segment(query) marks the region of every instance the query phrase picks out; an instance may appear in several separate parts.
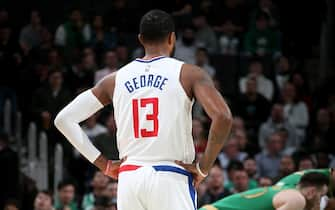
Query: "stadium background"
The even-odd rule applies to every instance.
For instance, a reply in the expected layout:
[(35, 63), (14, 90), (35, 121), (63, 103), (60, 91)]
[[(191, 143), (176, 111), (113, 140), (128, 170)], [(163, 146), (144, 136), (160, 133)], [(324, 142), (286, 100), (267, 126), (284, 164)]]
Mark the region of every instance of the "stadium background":
[[(54, 209), (114, 209), (117, 183), (101, 175), (69, 145), (55, 129), (52, 123), (56, 113), (78, 93), (92, 86), (98, 79), (144, 53), (137, 42), (138, 24), (141, 16), (150, 9), (159, 8), (171, 13), (176, 21), (178, 40), (176, 50), (176, 57), (201, 66), (211, 74), (218, 88), (229, 103), (235, 117), (232, 134), (209, 177), (199, 189), (199, 205), (204, 204), (234, 193), (255, 187), (269, 184), (298, 169), (335, 166), (334, 150), (335, 101), (334, 82), (334, 1), (246, 0), (196, 0), (156, 1), (152, 0), (134, 1), (127, 0), (36, 1), (1, 0), (0, 5), (0, 120), (1, 133), (0, 138), (0, 210), (7, 202), (20, 208), (42, 210), (42, 202), (35, 199), (37, 192), (47, 190), (52, 192)], [(83, 127), (94, 143), (110, 158), (118, 158), (115, 143), (115, 126), (112, 114), (112, 107), (107, 107), (102, 112), (83, 123)], [(193, 132), (198, 157), (203, 152), (207, 136), (209, 120), (196, 104), (194, 111)]]

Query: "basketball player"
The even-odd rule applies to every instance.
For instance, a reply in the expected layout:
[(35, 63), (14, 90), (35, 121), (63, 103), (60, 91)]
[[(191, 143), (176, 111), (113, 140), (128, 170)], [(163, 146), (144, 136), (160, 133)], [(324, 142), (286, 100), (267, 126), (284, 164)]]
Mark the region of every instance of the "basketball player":
[[(232, 123), (231, 113), (223, 98), (215, 88), (213, 82), (207, 73), (198, 67), (183, 62), (170, 57), (173, 53), (176, 39), (174, 25), (171, 16), (161, 10), (152, 10), (143, 16), (140, 22), (140, 29), (139, 40), (145, 49), (145, 56), (141, 59), (134, 60), (116, 72), (103, 78), (95, 87), (82, 93), (77, 97), (58, 114), (55, 120), (55, 125), (78, 150), (83, 155), (107, 175), (114, 178), (119, 178), (118, 193), (118, 210), (171, 210), (189, 210), (196, 209), (196, 197), (193, 184), (198, 185), (207, 175), (223, 145), (230, 131)], [(111, 102), (113, 104), (117, 130), (117, 143), (122, 163), (115, 161), (107, 160), (91, 143), (78, 124)], [(206, 149), (203, 156), (198, 162), (194, 163), (195, 153), (191, 132), (192, 128), (192, 121), (191, 112), (194, 99), (198, 100), (211, 119), (211, 125)]]
[(279, 181), (275, 184), (280, 186), (284, 185), (289, 186), (287, 185), (296, 186), (299, 182), (300, 180), (303, 175), (309, 173), (314, 172), (323, 174), (328, 178), (329, 182), (329, 186), (333, 186), (331, 185), (335, 184), (335, 173), (334, 169), (330, 168), (326, 168), (324, 169), (310, 169), (296, 172), (289, 175), (279, 180)]
[(307, 209), (305, 210), (319, 209), (319, 204), (320, 198), (323, 194), (326, 187), (327, 189), (328, 179), (324, 174), (312, 172), (303, 175), (298, 185), (296, 186), (274, 186), (254, 189), (241, 193), (232, 195), (218, 201), (210, 205), (203, 206), (200, 210), (248, 210), (252, 209), (263, 210), (300, 210)]
[[(328, 179), (329, 192), (328, 192), (330, 196), (333, 197), (333, 189), (335, 182), (335, 172), (333, 168), (326, 168), (324, 169), (312, 169), (300, 171), (294, 173), (283, 178), (276, 183), (277, 186), (288, 186), (295, 187), (299, 182), (302, 176), (304, 175), (312, 172), (324, 174)], [(324, 192), (325, 195), (321, 197), (320, 202), (320, 210), (322, 210), (326, 207), (329, 200), (328, 196), (326, 194), (327, 192)]]

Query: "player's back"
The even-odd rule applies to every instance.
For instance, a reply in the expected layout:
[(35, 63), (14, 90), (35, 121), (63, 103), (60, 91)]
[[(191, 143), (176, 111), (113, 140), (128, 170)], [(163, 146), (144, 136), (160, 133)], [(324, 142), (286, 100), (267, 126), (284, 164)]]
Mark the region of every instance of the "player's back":
[(214, 207), (219, 210), (247, 210), (251, 209), (264, 210), (274, 210), (273, 201), (274, 196), (278, 193), (284, 190), (291, 189), (291, 187), (283, 186), (282, 187), (278, 186), (273, 186), (269, 187), (257, 188), (240, 193), (229, 196), (216, 202), (212, 204), (207, 207), (205, 206), (199, 210), (212, 209), (209, 207)]
[(117, 141), (120, 154), (120, 158), (127, 157), (127, 161), (155, 162), (181, 160), (187, 163), (191, 163), (194, 158), (194, 149), (192, 136), (191, 132), (192, 128), (192, 119), (191, 114), (192, 106), (192, 102), (185, 92), (180, 82), (180, 75), (183, 62), (167, 57), (157, 57), (150, 60), (137, 59), (120, 69), (116, 75), (115, 86), (113, 98), (114, 112), (117, 128)]
[(296, 186), (300, 181), (301, 177), (305, 174), (313, 172), (316, 172), (321, 173), (330, 178), (332, 169), (331, 168), (327, 168), (325, 169), (310, 169), (296, 172), (289, 175), (279, 180), (276, 184), (276, 185), (281, 186)]

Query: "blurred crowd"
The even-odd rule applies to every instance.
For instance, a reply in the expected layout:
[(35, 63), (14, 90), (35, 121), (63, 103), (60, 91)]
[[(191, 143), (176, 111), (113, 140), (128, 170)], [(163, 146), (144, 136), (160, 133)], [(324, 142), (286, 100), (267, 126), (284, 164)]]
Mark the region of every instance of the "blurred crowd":
[[(316, 168), (335, 167), (334, 149), (335, 125), (335, 94), (325, 87), (322, 92), (315, 93), (311, 87), (310, 75), (300, 64), (303, 60), (284, 54), (281, 47), (285, 41), (280, 30), (280, 11), (273, 0), (201, 0), (195, 1), (175, 0), (161, 8), (170, 12), (176, 22), (177, 38), (175, 57), (189, 63), (195, 64), (203, 68), (213, 78), (216, 86), (228, 102), (235, 117), (232, 132), (209, 175), (205, 182), (198, 189), (198, 205), (207, 204), (231, 194), (240, 192), (260, 186), (269, 186), (277, 180), (297, 170)], [(53, 162), (54, 146), (58, 143), (62, 144), (64, 151), (64, 180), (59, 183), (56, 191), (52, 192), (48, 189), (37, 189), (32, 180), (22, 174), (25, 185), (19, 185), (19, 170), (17, 153), (11, 147), (11, 137), (2, 132), (0, 136), (0, 210), (3, 205), (6, 210), (24, 209), (47, 210), (82, 210), (116, 209), (116, 199), (117, 181), (107, 178), (88, 163), (64, 138), (54, 127), (53, 120), (58, 112), (79, 93), (91, 87), (101, 79), (135, 58), (143, 56), (143, 50), (136, 41), (139, 18), (134, 13), (134, 8), (129, 8), (126, 0), (116, 0), (111, 2), (113, 8), (108, 13), (86, 15), (79, 8), (74, 8), (69, 11), (67, 19), (59, 22), (59, 26), (55, 28), (48, 26), (48, 17), (42, 17), (39, 10), (31, 10), (29, 17), (19, 30), (11, 25), (11, 17), (15, 15), (4, 8), (0, 8), (0, 118), (3, 119), (5, 100), (11, 101), (13, 115), (19, 110), (23, 117), (23, 133), (27, 132), (28, 122), (35, 121), (39, 129), (48, 134), (50, 166)], [(111, 105), (82, 123), (82, 128), (96, 146), (110, 159), (118, 159), (113, 109)], [(206, 147), (210, 121), (197, 102), (194, 106), (193, 134), (197, 158), (201, 157)], [(50, 167), (50, 175), (54, 171)]]

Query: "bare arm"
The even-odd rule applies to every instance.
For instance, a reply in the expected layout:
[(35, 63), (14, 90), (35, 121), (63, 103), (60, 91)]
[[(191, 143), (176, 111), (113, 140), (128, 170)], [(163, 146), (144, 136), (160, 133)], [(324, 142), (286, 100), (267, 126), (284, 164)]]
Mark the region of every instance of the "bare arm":
[(199, 102), (207, 113), (211, 120), (211, 124), (209, 132), (208, 141), (204, 154), (200, 162), (200, 167), (203, 172), (208, 173), (214, 162), (221, 150), (230, 132), (232, 124), (232, 118), (230, 110), (228, 106), (225, 101), (221, 95), (216, 89), (212, 80), (208, 74), (204, 71), (197, 67), (193, 66), (193, 78), (192, 91), (194, 96)]
[[(224, 144), (230, 132), (232, 124), (232, 118), (230, 110), (224, 99), (216, 89), (212, 80), (208, 74), (200, 68), (196, 66), (188, 64), (184, 64), (181, 76), (181, 82), (188, 96), (191, 98), (195, 97), (203, 107), (205, 111), (211, 119), (211, 123), (207, 145), (204, 154), (199, 162), (199, 168), (203, 173), (207, 174), (216, 159)], [(204, 177), (201, 175), (194, 165), (186, 164), (180, 162), (176, 162), (193, 174), (196, 182), (196, 187), (201, 182)]]

